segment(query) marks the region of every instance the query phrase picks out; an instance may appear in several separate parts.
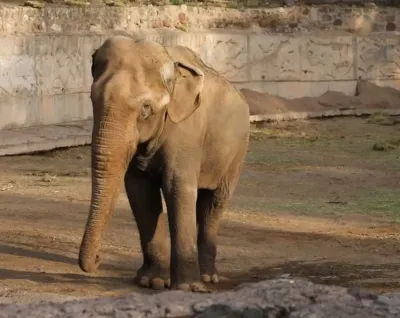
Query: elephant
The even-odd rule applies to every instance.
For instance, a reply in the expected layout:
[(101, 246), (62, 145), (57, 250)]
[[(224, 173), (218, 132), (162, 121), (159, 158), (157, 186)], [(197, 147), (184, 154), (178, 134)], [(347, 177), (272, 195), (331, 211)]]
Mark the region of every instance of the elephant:
[[(215, 265), (217, 250), (217, 234), (222, 214), (230, 201), (238, 183), (248, 149), (250, 129), (249, 106), (240, 91), (216, 70), (206, 65), (197, 53), (185, 46), (169, 46), (131, 36), (114, 35), (108, 38), (93, 52), (91, 73), (93, 80), (91, 86), (90, 97), (93, 109), (93, 121), (91, 155), (91, 198), (89, 211), (79, 251), (79, 265), (82, 271), (89, 273), (97, 271), (100, 262), (99, 249), (101, 237), (111, 219), (120, 190), (124, 186), (139, 234), (143, 263), (136, 273), (135, 282), (139, 286), (157, 290), (164, 289), (182, 290), (192, 292), (211, 292), (206, 283), (218, 283), (220, 279)], [(163, 211), (162, 196), (167, 210)]]

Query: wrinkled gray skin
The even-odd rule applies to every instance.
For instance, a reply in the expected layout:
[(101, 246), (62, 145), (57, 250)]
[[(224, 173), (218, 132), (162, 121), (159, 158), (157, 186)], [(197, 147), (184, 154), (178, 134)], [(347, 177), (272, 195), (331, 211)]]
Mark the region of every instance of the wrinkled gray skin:
[[(101, 262), (98, 255), (100, 238), (111, 218), (122, 180), (139, 230), (144, 265), (137, 272), (136, 281), (141, 286), (156, 289), (166, 288), (204, 292), (208, 291), (203, 282), (217, 283), (219, 279), (215, 265), (217, 229), (221, 215), (237, 184), (248, 145), (249, 135), (249, 107), (240, 93), (219, 74), (203, 64), (200, 58), (190, 49), (183, 47), (165, 47), (157, 43), (116, 36), (105, 41), (93, 55), (92, 66), (93, 83), (91, 88), (94, 122), (92, 137), (92, 192), (90, 210), (80, 249), (79, 264), (84, 272), (94, 272)], [(161, 190), (165, 199), (168, 213), (162, 213)], [(166, 216), (168, 216), (170, 237), (169, 244)]]

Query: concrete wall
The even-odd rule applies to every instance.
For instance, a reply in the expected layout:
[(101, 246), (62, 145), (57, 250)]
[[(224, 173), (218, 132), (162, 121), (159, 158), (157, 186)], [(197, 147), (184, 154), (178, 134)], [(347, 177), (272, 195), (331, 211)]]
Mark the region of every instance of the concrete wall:
[(14, 128), (59, 123), (90, 118), (92, 114), (89, 97), (91, 54), (111, 34), (122, 33), (139, 33), (160, 43), (185, 45), (197, 51), (205, 61), (241, 88), (245, 87), (289, 98), (320, 95), (328, 90), (336, 90), (353, 95), (357, 78), (367, 79), (382, 85), (400, 88), (400, 32), (400, 9), (384, 8), (302, 7), (239, 10), (219, 8), (205, 9), (182, 6), (152, 7), (154, 6), (124, 8), (95, 7), (85, 8), (47, 7), (40, 9), (17, 7), (0, 7), (0, 130)]

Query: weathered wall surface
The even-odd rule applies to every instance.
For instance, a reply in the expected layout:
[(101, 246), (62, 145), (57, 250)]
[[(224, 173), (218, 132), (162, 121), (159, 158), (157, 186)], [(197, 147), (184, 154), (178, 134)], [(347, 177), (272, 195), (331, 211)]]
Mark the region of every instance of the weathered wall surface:
[(220, 8), (201, 8), (182, 5), (159, 7), (151, 6), (120, 8), (114, 7), (45, 7), (40, 9), (0, 6), (0, 130), (14, 128), (59, 123), (90, 118), (92, 114), (89, 97), (91, 54), (111, 34), (122, 33), (137, 33), (161, 43), (186, 45), (199, 53), (205, 61), (241, 88), (249, 88), (289, 98), (305, 96), (317, 96), (328, 90), (335, 90), (350, 94), (354, 93), (357, 78), (367, 79), (382, 85), (400, 88), (400, 9), (392, 7), (380, 8), (373, 7), (361, 8), (322, 6), (318, 7), (294, 7), (270, 9), (250, 9), (240, 10)]

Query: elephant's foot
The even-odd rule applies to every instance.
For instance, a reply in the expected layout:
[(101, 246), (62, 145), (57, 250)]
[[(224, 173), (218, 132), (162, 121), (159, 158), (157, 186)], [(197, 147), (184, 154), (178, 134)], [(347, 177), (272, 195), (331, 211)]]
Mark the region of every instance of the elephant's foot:
[(171, 286), (171, 289), (184, 291), (200, 293), (209, 293), (211, 292), (203, 283), (199, 281), (199, 282), (186, 283), (182, 283)]
[(220, 281), (220, 276), (219, 278), (218, 272), (215, 265), (215, 261), (211, 262), (200, 262), (200, 266), (201, 280), (205, 283), (209, 283), (218, 284)]
[(135, 278), (135, 281), (139, 286), (156, 290), (161, 290), (169, 287), (170, 285), (169, 273), (169, 269), (165, 268), (153, 267), (146, 268), (142, 267), (143, 268), (139, 269)]
[(207, 274), (205, 273), (201, 275), (201, 280), (205, 283), (211, 283), (215, 284), (219, 283), (220, 280), (218, 274), (214, 273), (215, 274)]

